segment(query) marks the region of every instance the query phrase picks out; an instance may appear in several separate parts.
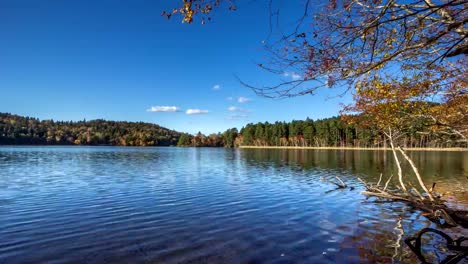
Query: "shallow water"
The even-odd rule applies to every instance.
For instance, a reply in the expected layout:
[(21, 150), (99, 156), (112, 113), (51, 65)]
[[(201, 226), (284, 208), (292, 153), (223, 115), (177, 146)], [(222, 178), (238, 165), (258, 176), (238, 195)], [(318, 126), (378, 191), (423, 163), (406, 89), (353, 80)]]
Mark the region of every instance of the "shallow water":
[[(376, 182), (381, 171), (384, 179), (394, 173), (391, 153), (382, 151), (273, 150), (249, 149), (236, 150), (217, 148), (130, 148), (104, 147), (0, 147), (0, 263), (368, 263), (379, 262), (414, 263), (416, 258), (403, 243), (403, 239), (426, 226), (435, 227), (420, 213), (400, 203), (373, 203), (360, 193), (363, 188), (357, 177)], [(437, 189), (453, 201), (451, 205), (466, 209), (468, 204), (468, 152), (410, 152), (427, 183), (437, 182)], [(334, 186), (320, 180), (321, 176), (332, 180), (337, 174), (355, 190), (334, 190)], [(453, 235), (468, 235), (462, 228), (445, 230)], [(432, 249), (441, 240), (433, 237), (425, 248)], [(441, 260), (445, 255), (435, 250), (432, 259)], [(410, 169), (404, 163), (404, 169), (409, 175)]]

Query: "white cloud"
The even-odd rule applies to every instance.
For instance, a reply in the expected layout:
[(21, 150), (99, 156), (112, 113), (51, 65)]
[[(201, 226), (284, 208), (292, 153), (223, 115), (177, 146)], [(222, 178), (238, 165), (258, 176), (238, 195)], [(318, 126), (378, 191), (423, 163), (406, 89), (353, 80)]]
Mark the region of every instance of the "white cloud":
[(178, 112), (181, 110), (178, 107), (174, 106), (152, 106), (151, 108), (147, 109), (147, 112)]
[(239, 103), (243, 103), (251, 101), (251, 99), (249, 98), (243, 97), (239, 97), (238, 100)]
[(194, 109), (188, 109), (186, 112), (186, 114), (190, 115), (197, 114), (206, 114), (210, 112), (208, 110)]
[(212, 90), (218, 91), (216, 90), (221, 90), (221, 86), (217, 84), (218, 85), (214, 85), (212, 88)]
[(296, 80), (302, 79), (302, 76), (299, 74), (292, 72), (285, 72), (282, 74), (286, 77), (290, 77), (293, 81), (298, 81)]

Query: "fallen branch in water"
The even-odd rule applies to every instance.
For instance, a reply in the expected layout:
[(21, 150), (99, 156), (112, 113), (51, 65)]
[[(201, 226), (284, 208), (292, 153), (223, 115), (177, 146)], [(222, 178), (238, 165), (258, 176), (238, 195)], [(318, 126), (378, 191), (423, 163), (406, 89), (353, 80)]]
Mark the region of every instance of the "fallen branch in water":
[(434, 201), (434, 199), (431, 193), (427, 188), (422, 180), (422, 179), (417, 168), (411, 159), (401, 147), (398, 147), (398, 149), (411, 166), (422, 189), (424, 190), (431, 201)]
[(346, 188), (347, 186), (341, 179), (340, 177), (336, 176), (335, 177), (340, 181), (341, 185), (341, 188)]
[(321, 179), (322, 181), (330, 183), (335, 185), (339, 188), (337, 189), (344, 189), (348, 187), (342, 180), (340, 177), (336, 176), (335, 176), (338, 180), (341, 183), (337, 183), (329, 180), (323, 177), (321, 177)]
[[(363, 184), (366, 189), (362, 194), (390, 201), (398, 201), (403, 202), (423, 212), (423, 215), (440, 226), (445, 227), (451, 227), (460, 225), (466, 228), (468, 227), (468, 211), (459, 211), (449, 208), (441, 198), (440, 196), (434, 194), (435, 183), (433, 183), (432, 188), (428, 189), (424, 184), (420, 175), (416, 167), (411, 159), (400, 146), (398, 149), (403, 156), (410, 164), (421, 188), (425, 192), (420, 192), (416, 187), (410, 184), (411, 188), (409, 190), (401, 181), (400, 184), (401, 188), (389, 189), (388, 185), (393, 175), (389, 177), (384, 187), (379, 186), (382, 180), (382, 174), (380, 175), (379, 180), (376, 185), (366, 182), (359, 178), (358, 179)], [(396, 162), (399, 163), (398, 157), (396, 157)]]
[(384, 187), (383, 191), (386, 191), (387, 188), (389, 183), (391, 180), (393, 176), (393, 174), (392, 174), (387, 181)]
[(379, 186), (382, 179), (383, 174), (381, 173), (380, 172), (379, 181), (377, 182), (377, 186)]
[[(366, 191), (360, 192), (365, 195), (393, 201), (400, 201), (422, 211), (424, 216), (441, 226), (456, 226), (460, 224), (465, 227), (468, 227), (468, 216), (467, 212), (461, 211), (454, 211), (447, 207), (442, 200), (438, 198), (433, 201), (428, 201), (430, 200), (420, 198), (419, 195), (415, 195), (410, 192), (402, 192), (399, 190), (391, 190), (387, 191), (380, 188), (381, 187), (376, 187), (366, 184)], [(440, 222), (443, 218), (444, 222)]]
[[(337, 186), (337, 188), (330, 190), (329, 190), (324, 193), (329, 193), (334, 191), (337, 190), (344, 189), (348, 188), (348, 186), (339, 176), (335, 176), (335, 177), (339, 182), (339, 183), (332, 181), (329, 180), (323, 177), (321, 177), (321, 180), (325, 182), (333, 184)], [(349, 189), (350, 191), (354, 190), (354, 187), (350, 186)]]

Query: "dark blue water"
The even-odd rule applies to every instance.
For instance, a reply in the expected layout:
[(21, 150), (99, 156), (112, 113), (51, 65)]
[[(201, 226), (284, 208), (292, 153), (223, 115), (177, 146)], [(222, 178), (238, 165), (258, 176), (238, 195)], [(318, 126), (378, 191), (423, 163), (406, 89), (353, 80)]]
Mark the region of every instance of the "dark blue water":
[[(359, 193), (363, 188), (357, 176), (369, 181), (375, 180), (382, 170), (387, 178), (392, 172), (392, 157), (384, 152), (366, 151), (246, 150), (178, 148), (48, 147), (0, 147), (0, 263), (341, 263), (363, 263), (384, 262), (411, 263), (416, 260), (402, 241), (405, 236), (414, 234), (420, 228), (433, 225), (421, 214), (400, 203), (372, 203)], [(421, 169), (426, 181), (438, 180), (442, 192), (449, 189), (447, 196), (457, 200), (459, 208), (466, 208), (467, 169), (467, 152), (428, 152), (412, 154)], [(333, 190), (334, 186), (320, 180), (321, 176), (332, 180), (337, 174), (355, 190)], [(454, 228), (451, 233), (463, 234), (466, 230)]]

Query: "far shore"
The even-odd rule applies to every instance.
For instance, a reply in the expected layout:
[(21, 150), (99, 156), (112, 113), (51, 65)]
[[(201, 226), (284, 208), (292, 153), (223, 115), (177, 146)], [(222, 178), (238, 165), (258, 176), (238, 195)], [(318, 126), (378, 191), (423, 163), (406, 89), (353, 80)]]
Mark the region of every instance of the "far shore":
[[(290, 146), (239, 146), (239, 148), (250, 149), (285, 149), (308, 150), (383, 150), (387, 151), (392, 149), (390, 148), (376, 147), (312, 147)], [(468, 148), (454, 147), (456, 148), (404, 148), (405, 150), (412, 151), (464, 151), (468, 151)]]

